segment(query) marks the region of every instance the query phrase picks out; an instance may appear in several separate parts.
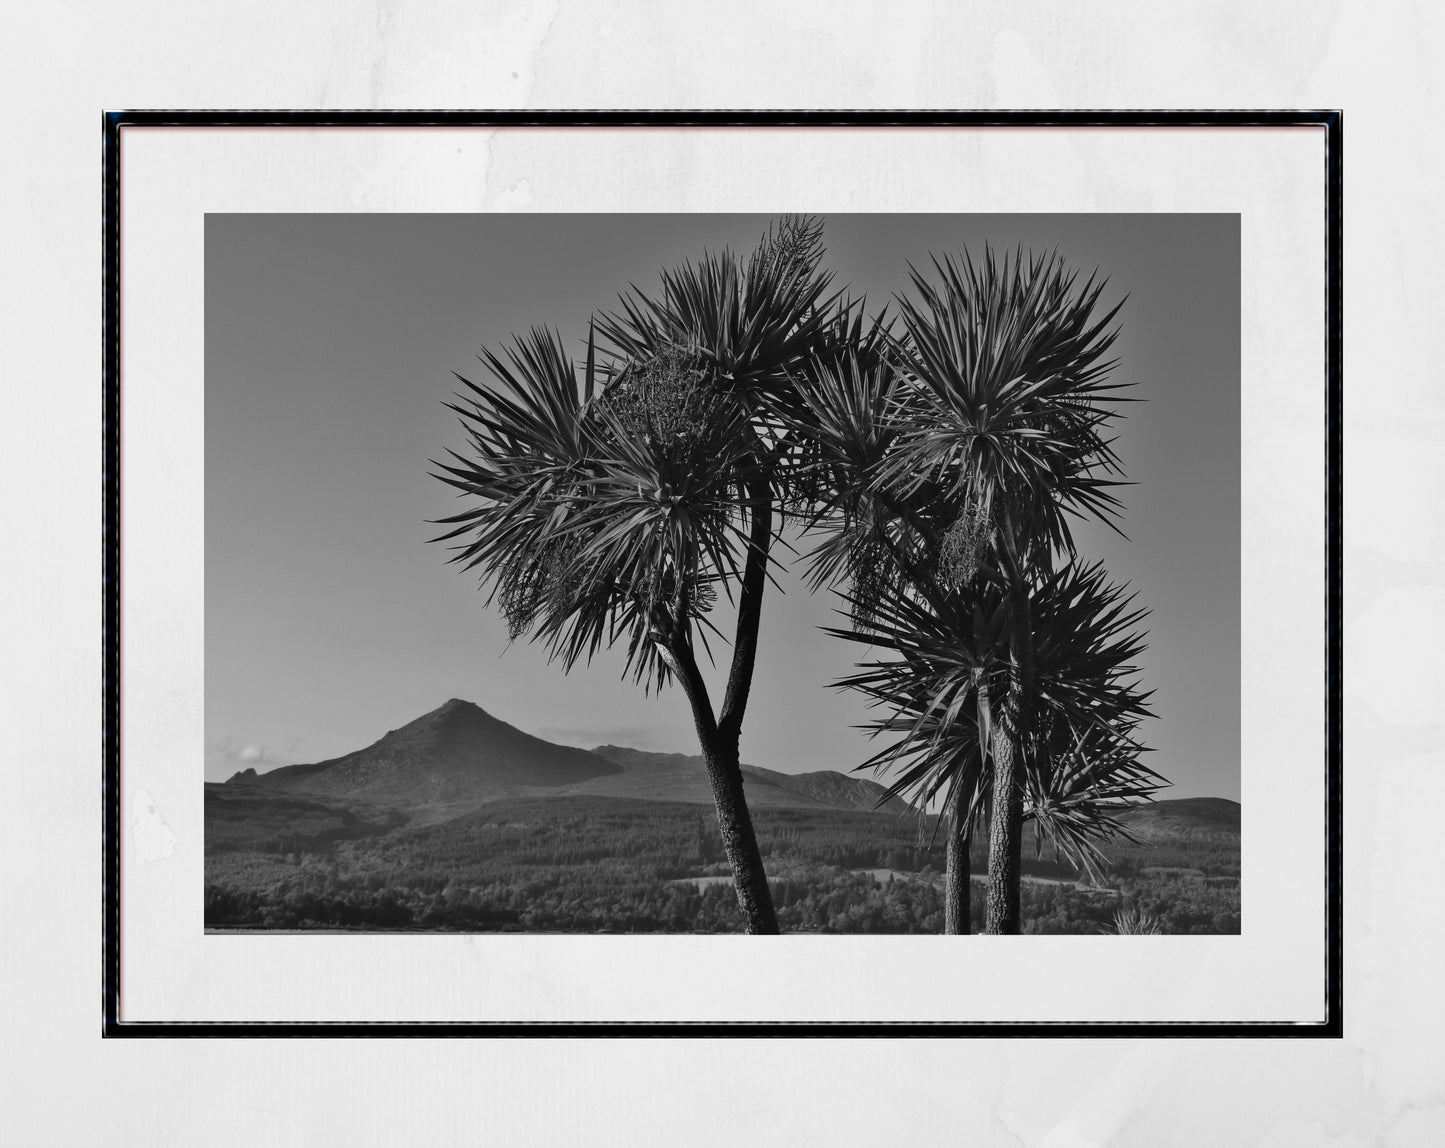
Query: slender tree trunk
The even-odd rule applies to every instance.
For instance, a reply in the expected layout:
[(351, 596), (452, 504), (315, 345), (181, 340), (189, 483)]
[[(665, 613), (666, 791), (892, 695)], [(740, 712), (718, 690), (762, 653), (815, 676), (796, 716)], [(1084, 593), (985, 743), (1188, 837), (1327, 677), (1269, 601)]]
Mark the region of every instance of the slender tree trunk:
[(955, 787), (950, 802), (944, 889), (945, 934), (971, 934), (971, 884), (969, 855), (970, 837), (968, 816), (969, 800), (965, 785), (960, 781)]
[(994, 798), (990, 818), (988, 873), (985, 922), (985, 932), (992, 934), (1017, 934), (1020, 930), (1020, 891), (1023, 789), (1021, 781), (1016, 741), (1012, 734), (1000, 727), (995, 733), (992, 746)]
[(735, 890), (747, 933), (754, 934), (779, 934), (774, 907), (744, 792), (737, 737), (719, 730), (705, 687), (689, 647), (680, 645), (660, 650), (682, 686), (693, 711), (694, 722), (710, 784), (721, 837), (734, 878)]
[(1026, 589), (1020, 588), (1013, 592), (1010, 652), (1011, 668), (1008, 696), (1005, 701), (1003, 719), (994, 729), (991, 748), (993, 763), (993, 798), (990, 816), (989, 863), (985, 931), (991, 934), (1016, 934), (1020, 932), (1020, 886), (1023, 814), (1023, 733), (1029, 721), (1033, 655), (1031, 610)]
[(779, 934), (779, 929), (771, 894), (743, 790), (743, 782), (736, 743), (725, 745), (720, 737), (713, 745), (703, 745), (703, 754), (713, 795), (718, 822), (725, 851), (733, 873), (737, 900), (745, 922), (746, 931), (751, 934)]

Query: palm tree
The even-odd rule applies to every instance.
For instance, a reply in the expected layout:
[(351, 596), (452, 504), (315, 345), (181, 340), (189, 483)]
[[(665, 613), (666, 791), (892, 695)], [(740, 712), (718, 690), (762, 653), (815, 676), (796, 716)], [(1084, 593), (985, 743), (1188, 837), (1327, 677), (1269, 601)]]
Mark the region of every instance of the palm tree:
[(1034, 633), (1029, 587), (1034, 578), (1051, 574), (1058, 556), (1074, 554), (1069, 516), (1093, 516), (1111, 524), (1120, 504), (1109, 490), (1119, 467), (1105, 432), (1123, 388), (1107, 380), (1115, 362), (1103, 359), (1119, 333), (1110, 327), (1119, 307), (1096, 315), (1105, 284), (1092, 277), (1082, 285), (1058, 255), (998, 257), (990, 250), (977, 262), (967, 254), (934, 262), (938, 283), (911, 268), (914, 297), (898, 299), (903, 332), (896, 345), (904, 379), (895, 441), (876, 474), (875, 483), (901, 501), (927, 492), (931, 502), (945, 497), (955, 516), (938, 553), (966, 584), (983, 564), (1007, 587), (1008, 685), (990, 733), (991, 800), (986, 924), (989, 932), (1019, 932), (1019, 883), (1027, 761), (1023, 760), (1036, 697)]
[[(515, 638), (530, 630), (567, 669), (606, 646), (625, 640), (628, 671), (648, 690), (676, 681), (689, 703), (747, 931), (774, 934), (779, 929), (743, 789), (738, 748), (755, 664), (762, 605), (773, 549), (796, 490), (795, 444), (781, 415), (796, 406), (792, 382), (816, 361), (837, 356), (836, 340), (850, 336), (849, 309), (828, 292), (831, 276), (819, 273), (822, 222), (791, 216), (772, 228), (746, 260), (724, 251), (665, 273), (656, 299), (631, 289), (617, 313), (596, 316), (584, 363), (572, 362), (554, 331), (535, 330), (502, 353), (482, 352), (493, 382), (483, 386), (461, 378), (468, 394), (452, 406), (469, 432), (470, 451), (439, 467), (439, 478), (482, 502), (441, 521), (454, 527), (442, 539), (468, 537), (451, 560), (482, 570)], [(721, 592), (737, 607), (731, 657), (720, 705), (715, 706), (699, 665), (712, 625), (707, 617)]]
[[(831, 631), (838, 637), (869, 645), (880, 657), (860, 665), (860, 672), (838, 684), (861, 692), (887, 713), (872, 724), (873, 732), (897, 734), (899, 738), (858, 768), (897, 770), (887, 796), (902, 796), (922, 811), (941, 796), (946, 827), (945, 932), (970, 931), (969, 845), (973, 826), (992, 799), (994, 776), (988, 768), (997, 702), (1011, 688), (1008, 649), (1012, 587), (983, 578), (967, 592), (934, 588), (926, 597), (903, 585), (886, 588), (870, 608), (867, 625)], [(1143, 748), (1134, 735), (1149, 697), (1134, 684), (1132, 660), (1143, 647), (1133, 629), (1143, 611), (1130, 611), (1122, 587), (1107, 585), (1101, 567), (1070, 564), (1029, 587), (1031, 615), (1036, 628), (1034, 729), (1028, 735), (1028, 769), (1022, 781), (1024, 819), (1035, 821), (1040, 849), (1046, 841), (1097, 880), (1104, 860), (1099, 843), (1130, 834), (1114, 815), (1156, 790), (1162, 780), (1139, 761)]]
[[(934, 262), (938, 284), (912, 270), (916, 299), (900, 298), (901, 337), (884, 327), (870, 354), (827, 365), (797, 390), (805, 405), (794, 426), (821, 497), (808, 524), (824, 536), (812, 555), (814, 584), (848, 584), (855, 626), (866, 632), (879, 596), (912, 596), (919, 607), (947, 617), (949, 593), (980, 579), (1004, 589), (993, 624), (983, 700), (992, 695), (987, 743), (979, 754), (980, 785), (1003, 798), (990, 804), (989, 930), (1017, 932), (1023, 815), (1032, 773), (1041, 768), (1023, 755), (1035, 700), (1032, 588), (1075, 552), (1068, 518), (1086, 514), (1113, 524), (1117, 462), (1104, 432), (1123, 388), (1107, 381), (1114, 364), (1103, 359), (1118, 333), (1109, 329), (1118, 308), (1095, 316), (1104, 284), (1091, 277), (1081, 288), (1058, 256), (996, 258), (990, 250), (979, 264), (966, 255)], [(957, 824), (949, 845), (958, 846), (979, 809), (951, 789), (947, 815)]]

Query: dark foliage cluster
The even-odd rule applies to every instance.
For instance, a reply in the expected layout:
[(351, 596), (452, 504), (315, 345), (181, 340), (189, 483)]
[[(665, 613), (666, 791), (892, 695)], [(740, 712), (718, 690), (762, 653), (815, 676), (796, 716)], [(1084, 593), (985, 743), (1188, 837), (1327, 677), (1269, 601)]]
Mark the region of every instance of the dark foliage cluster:
[(949, 586), (964, 587), (972, 582), (987, 551), (989, 528), (988, 512), (975, 503), (969, 503), (942, 540), (939, 557), (939, 574)]
[(578, 597), (588, 581), (576, 562), (580, 546), (574, 535), (558, 535), (539, 543), (534, 558), (514, 564), (498, 576), (496, 598), (508, 627), (509, 639), (515, 641), (530, 629), (540, 614), (547, 609), (563, 609)]
[(655, 444), (681, 451), (691, 450), (706, 439), (722, 396), (698, 351), (669, 344), (648, 359), (629, 364), (609, 383), (597, 407), (608, 412), (625, 431), (651, 446)]

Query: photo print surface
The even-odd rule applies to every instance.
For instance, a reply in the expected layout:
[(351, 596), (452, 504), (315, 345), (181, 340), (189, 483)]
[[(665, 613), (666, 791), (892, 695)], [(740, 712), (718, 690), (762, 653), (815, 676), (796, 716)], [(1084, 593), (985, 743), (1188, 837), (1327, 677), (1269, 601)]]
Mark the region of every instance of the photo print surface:
[(209, 215), (206, 220), (205, 927), (211, 932), (1235, 934), (1240, 930), (1240, 232), (1238, 215), (797, 215)]

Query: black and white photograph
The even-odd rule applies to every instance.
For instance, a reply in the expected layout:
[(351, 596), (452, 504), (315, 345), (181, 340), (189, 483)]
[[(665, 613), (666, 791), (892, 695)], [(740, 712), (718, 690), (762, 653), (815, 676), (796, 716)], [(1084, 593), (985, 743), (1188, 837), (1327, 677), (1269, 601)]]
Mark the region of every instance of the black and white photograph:
[(204, 223), (204, 778), (204, 916), (207, 933), (1238, 935), (1247, 875), (1241, 865), (1241, 234), (1238, 214), (809, 214), (207, 214)]

